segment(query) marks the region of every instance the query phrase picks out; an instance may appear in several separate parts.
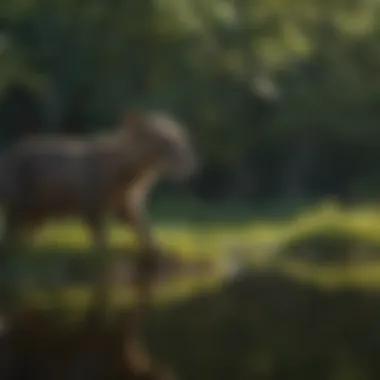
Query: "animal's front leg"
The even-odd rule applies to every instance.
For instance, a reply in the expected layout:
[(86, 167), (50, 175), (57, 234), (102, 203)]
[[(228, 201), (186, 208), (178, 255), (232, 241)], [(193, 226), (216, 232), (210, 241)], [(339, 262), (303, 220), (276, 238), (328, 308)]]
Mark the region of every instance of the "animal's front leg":
[(137, 272), (139, 281), (149, 283), (158, 270), (160, 249), (158, 245), (149, 222), (145, 206), (145, 194), (142, 192), (131, 192), (127, 194), (124, 210), (124, 215), (125, 221), (127, 221), (135, 232), (139, 241), (141, 251), (138, 260), (138, 265)]
[(151, 228), (146, 212), (136, 205), (128, 205), (128, 204), (117, 211), (116, 218), (123, 223), (130, 226), (136, 234), (137, 238), (139, 244), (141, 249), (152, 254), (159, 250), (158, 245)]

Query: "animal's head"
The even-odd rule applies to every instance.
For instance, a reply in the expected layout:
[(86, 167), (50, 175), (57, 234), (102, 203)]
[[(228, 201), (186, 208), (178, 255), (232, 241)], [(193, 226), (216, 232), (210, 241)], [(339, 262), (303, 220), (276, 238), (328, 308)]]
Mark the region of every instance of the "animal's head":
[(174, 180), (183, 180), (194, 174), (198, 166), (196, 154), (190, 138), (186, 130), (172, 117), (166, 114), (160, 113), (141, 113), (133, 111), (129, 113), (124, 117), (122, 127), (129, 137), (134, 146), (134, 150), (141, 160), (153, 163), (158, 166), (162, 174), (168, 178)]

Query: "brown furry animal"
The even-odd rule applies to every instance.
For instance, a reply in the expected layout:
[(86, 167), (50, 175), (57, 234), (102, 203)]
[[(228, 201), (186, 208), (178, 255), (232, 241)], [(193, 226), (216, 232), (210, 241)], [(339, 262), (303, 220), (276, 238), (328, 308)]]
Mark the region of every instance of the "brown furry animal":
[(80, 217), (91, 229), (97, 249), (104, 249), (106, 244), (105, 219), (108, 213), (117, 212), (119, 216), (136, 231), (142, 249), (146, 252), (154, 252), (157, 247), (145, 214), (145, 201), (149, 191), (157, 180), (164, 178), (175, 180), (182, 180), (194, 173), (196, 166), (196, 155), (185, 129), (172, 117), (163, 113), (151, 113), (129, 112), (124, 116), (119, 126), (112, 131), (85, 138), (79, 138), (67, 135), (34, 135), (23, 139), (6, 150), (0, 160), (0, 201), (3, 207), (5, 224), (4, 235), (5, 241), (17, 241), (21, 232), (32, 232), (49, 218), (59, 218), (71, 216)]

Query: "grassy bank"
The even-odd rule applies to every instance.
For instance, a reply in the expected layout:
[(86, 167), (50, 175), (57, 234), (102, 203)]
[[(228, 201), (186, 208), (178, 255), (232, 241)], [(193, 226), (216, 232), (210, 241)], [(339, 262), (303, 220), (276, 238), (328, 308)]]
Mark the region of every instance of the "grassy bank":
[[(155, 232), (164, 247), (171, 249), (175, 249), (177, 253), (190, 257), (203, 256), (211, 257), (218, 259), (236, 247), (245, 249), (253, 261), (269, 259), (271, 253), (294, 240), (304, 237), (321, 230), (338, 230), (347, 236), (354, 235), (376, 244), (380, 244), (380, 206), (374, 204), (347, 208), (342, 208), (331, 202), (326, 202), (321, 204), (289, 213), (285, 216), (256, 216), (252, 211), (250, 219), (242, 218), (229, 218), (227, 214), (212, 222), (199, 222), (186, 217), (186, 212), (179, 220), (174, 218), (170, 219), (155, 220), (154, 225)], [(40, 230), (34, 241), (34, 247), (37, 251), (45, 249), (73, 250), (79, 253), (86, 253), (91, 247), (90, 235), (83, 225), (79, 221), (74, 220), (62, 223), (51, 223)], [(111, 247), (117, 248), (124, 247), (130, 247), (134, 245), (134, 237), (130, 230), (110, 221), (109, 226)]]
[[(373, 246), (380, 247), (380, 209), (375, 204), (346, 208), (342, 208), (331, 202), (324, 203), (273, 217), (273, 213), (256, 215), (252, 213), (251, 220), (244, 217), (238, 220), (225, 214), (214, 223), (194, 221), (183, 217), (179, 220), (174, 217), (154, 221), (155, 231), (163, 246), (180, 258), (184, 264), (199, 259), (206, 259), (215, 264), (216, 271), (196, 276), (179, 276), (156, 285), (157, 300), (169, 301), (180, 298), (215, 287), (224, 279), (225, 271), (236, 258), (242, 258), (255, 267), (274, 266), (278, 270), (305, 283), (313, 283), (326, 288), (348, 287), (380, 288), (380, 257), (369, 260), (359, 260), (354, 263), (341, 263), (329, 265), (291, 258), (284, 255), (285, 248), (299, 240), (305, 239), (314, 234), (334, 231), (338, 233), (340, 239), (353, 238), (367, 242)], [(66, 255), (82, 257), (91, 262), (91, 246), (90, 235), (79, 221), (74, 220), (61, 223), (52, 223), (46, 226), (37, 234), (29, 257), (34, 267), (40, 267), (40, 272), (49, 273), (50, 269), (45, 269), (42, 256), (47, 257), (57, 270)], [(122, 253), (126, 250), (133, 252), (134, 238), (132, 232), (120, 225), (110, 222), (109, 226), (111, 247)], [(89, 297), (88, 285), (82, 284), (73, 284), (59, 290), (60, 298), (65, 305), (84, 305)], [(116, 285), (114, 294), (115, 305), (120, 305), (130, 298), (130, 292), (126, 285)], [(48, 299), (38, 287), (29, 286), (35, 300), (42, 304), (46, 303)]]

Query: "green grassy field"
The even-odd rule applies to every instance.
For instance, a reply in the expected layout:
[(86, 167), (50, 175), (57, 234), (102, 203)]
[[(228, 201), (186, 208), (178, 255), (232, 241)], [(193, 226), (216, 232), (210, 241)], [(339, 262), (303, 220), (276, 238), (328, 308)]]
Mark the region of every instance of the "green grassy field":
[[(293, 240), (320, 230), (338, 230), (349, 236), (355, 236), (380, 246), (380, 207), (374, 204), (357, 206), (343, 209), (331, 201), (323, 203), (278, 217), (252, 214), (251, 218), (237, 218), (238, 211), (231, 217), (221, 212), (208, 213), (214, 217), (203, 221), (183, 216), (178, 219), (172, 216), (163, 221), (154, 219), (155, 231), (163, 247), (173, 251), (186, 261), (201, 258), (209, 258), (220, 268), (213, 274), (173, 280), (157, 286), (157, 300), (167, 300), (185, 296), (204, 289), (217, 286), (223, 276), (223, 272), (229, 260), (233, 259), (235, 251), (243, 252), (245, 259), (255, 266), (264, 266), (268, 265), (299, 279), (305, 282), (312, 282), (325, 287), (355, 286), (366, 287), (380, 287), (380, 261), (368, 261), (350, 266), (346, 265), (323, 266), (309, 263), (283, 259), (281, 255), (281, 248)], [(78, 221), (69, 221), (62, 223), (53, 223), (41, 229), (34, 241), (33, 252), (50, 251), (52, 256), (56, 250), (85, 254), (91, 251), (90, 235)], [(122, 226), (109, 222), (110, 245), (115, 248), (130, 247), (134, 244), (133, 234)], [(64, 297), (75, 304), (83, 303), (89, 290), (84, 286), (64, 290), (68, 294)], [(118, 305), (129, 298), (129, 292), (124, 286), (115, 290), (115, 301)]]
[[(349, 234), (353, 233), (361, 236), (369, 241), (380, 242), (380, 206), (373, 204), (342, 209), (333, 203), (327, 202), (293, 213), (290, 217), (272, 218), (257, 217), (253, 212), (250, 219), (230, 217), (224, 214), (219, 219), (198, 221), (184, 216), (179, 220), (175, 218), (163, 221), (155, 220), (154, 224), (156, 233), (162, 243), (167, 247), (176, 249), (180, 253), (191, 256), (199, 254), (217, 258), (228, 246), (241, 246), (253, 248), (266, 245), (271, 246), (285, 244), (296, 237), (308, 234), (313, 231), (324, 228), (341, 229)], [(36, 248), (47, 247), (71, 248), (77, 250), (85, 250), (91, 245), (89, 233), (80, 222), (74, 220), (61, 223), (52, 223), (41, 229), (37, 235), (34, 243)], [(133, 236), (130, 231), (119, 225), (110, 222), (109, 227), (111, 245), (115, 247), (133, 244)]]

